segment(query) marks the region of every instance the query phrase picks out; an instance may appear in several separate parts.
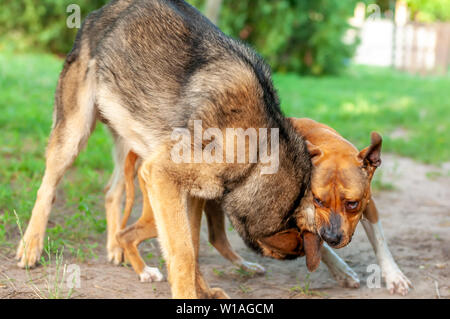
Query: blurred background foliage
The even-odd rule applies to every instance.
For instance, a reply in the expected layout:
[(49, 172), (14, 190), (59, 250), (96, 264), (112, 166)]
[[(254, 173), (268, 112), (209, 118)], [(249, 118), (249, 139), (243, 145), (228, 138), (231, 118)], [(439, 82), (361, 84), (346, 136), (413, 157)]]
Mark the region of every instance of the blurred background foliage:
[(434, 22), (438, 21), (441, 22), (450, 20), (450, 0), (406, 0), (407, 3), (412, 15), (413, 20), (420, 22)]
[[(268, 60), (270, 65), (277, 71), (286, 71), (315, 75), (339, 72), (349, 61), (355, 50), (357, 43), (346, 44), (342, 40), (349, 27), (348, 20), (353, 14), (357, 0), (336, 1), (332, 0), (259, 0), (255, 1), (225, 0), (220, 14), (219, 25), (225, 33), (249, 42)], [(203, 8), (205, 0), (193, 0), (192, 3), (199, 8)]]
[[(239, 0), (223, 0), (220, 13), (219, 25), (225, 33), (250, 43), (265, 57), (273, 68), (279, 72), (294, 72), (313, 75), (336, 74), (348, 64), (356, 49), (358, 40), (353, 43), (343, 42), (342, 39), (349, 28), (348, 19), (352, 16), (357, 0)], [(82, 20), (90, 12), (103, 6), (109, 0), (0, 0), (0, 42), (14, 51), (24, 51), (29, 49), (44, 50), (63, 56), (70, 51), (77, 29), (68, 29), (65, 22), (69, 14), (65, 11), (68, 5), (74, 3), (81, 7)], [(433, 21), (449, 19), (450, 0), (407, 0), (413, 14), (420, 20)], [(206, 0), (187, 0), (201, 10), (204, 10)], [(377, 0), (382, 10), (390, 10), (390, 0)]]

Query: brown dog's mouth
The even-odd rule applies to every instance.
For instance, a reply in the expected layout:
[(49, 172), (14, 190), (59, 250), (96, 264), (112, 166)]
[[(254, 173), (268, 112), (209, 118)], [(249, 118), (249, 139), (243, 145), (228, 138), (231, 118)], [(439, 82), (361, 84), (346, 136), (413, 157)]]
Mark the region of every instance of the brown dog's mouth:
[(321, 257), (320, 249), (323, 242), (320, 237), (316, 234), (306, 231), (300, 233), (297, 229), (292, 228), (261, 239), (258, 242), (262, 250), (263, 255), (277, 259), (291, 259), (299, 257), (306, 256), (306, 262), (308, 270), (312, 272), (316, 270), (320, 263)]

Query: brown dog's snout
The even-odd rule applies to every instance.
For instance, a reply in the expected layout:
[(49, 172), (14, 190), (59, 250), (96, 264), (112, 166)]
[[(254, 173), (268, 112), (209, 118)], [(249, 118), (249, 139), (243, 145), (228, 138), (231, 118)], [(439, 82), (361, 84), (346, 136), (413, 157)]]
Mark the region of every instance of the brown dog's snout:
[(332, 212), (329, 219), (329, 223), (325, 225), (321, 228), (319, 233), (323, 240), (324, 240), (329, 244), (332, 246), (337, 246), (341, 243), (344, 236), (341, 227), (341, 217), (338, 213)]
[(321, 232), (321, 236), (326, 242), (332, 246), (337, 246), (341, 243), (342, 239), (343, 236), (341, 231), (336, 232), (330, 227), (325, 227), (327, 228), (322, 228)]

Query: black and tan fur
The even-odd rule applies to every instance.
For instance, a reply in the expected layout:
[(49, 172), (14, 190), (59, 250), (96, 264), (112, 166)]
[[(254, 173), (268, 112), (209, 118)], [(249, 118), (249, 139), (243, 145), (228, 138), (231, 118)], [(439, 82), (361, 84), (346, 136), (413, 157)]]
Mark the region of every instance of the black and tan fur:
[[(311, 162), (304, 142), (281, 112), (277, 95), (271, 81), (269, 68), (259, 56), (246, 46), (226, 36), (195, 9), (182, 0), (116, 0), (88, 16), (77, 36), (73, 49), (67, 58), (58, 83), (55, 100), (54, 123), (47, 150), (46, 169), (27, 230), (17, 252), (20, 267), (33, 266), (38, 260), (42, 249), (45, 230), (58, 183), (86, 143), (97, 121), (101, 121), (109, 127), (115, 139), (115, 169), (107, 188), (106, 201), (106, 212), (108, 224), (108, 257), (116, 263), (122, 262), (122, 251), (115, 237), (120, 225), (120, 205), (124, 188), (123, 165), (128, 150), (133, 149), (144, 161), (141, 175), (148, 191), (149, 201), (153, 210), (159, 238), (167, 263), (173, 298), (190, 298), (225, 295), (219, 291), (210, 289), (199, 273), (191, 230), (198, 223), (197, 212), (206, 200), (217, 200), (247, 244), (256, 250), (260, 250), (259, 240), (296, 226), (294, 215), (309, 184), (311, 169)], [(174, 143), (170, 138), (173, 128), (185, 128), (192, 130), (193, 120), (202, 120), (203, 128), (279, 128), (279, 171), (272, 175), (261, 175), (262, 164), (176, 164), (170, 160), (170, 150)]]

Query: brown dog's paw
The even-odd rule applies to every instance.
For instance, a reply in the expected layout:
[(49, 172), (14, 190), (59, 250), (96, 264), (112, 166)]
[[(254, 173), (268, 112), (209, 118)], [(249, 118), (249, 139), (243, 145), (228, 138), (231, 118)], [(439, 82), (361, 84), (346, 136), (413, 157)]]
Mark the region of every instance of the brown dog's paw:
[(238, 265), (240, 268), (241, 269), (252, 274), (259, 275), (264, 275), (266, 272), (265, 268), (262, 266), (256, 263), (250, 262), (245, 260), (244, 259), (240, 265)]
[(124, 260), (124, 255), (123, 250), (120, 246), (116, 245), (108, 245), (107, 250), (108, 261), (118, 266), (121, 265)]

